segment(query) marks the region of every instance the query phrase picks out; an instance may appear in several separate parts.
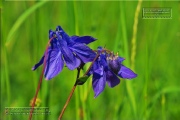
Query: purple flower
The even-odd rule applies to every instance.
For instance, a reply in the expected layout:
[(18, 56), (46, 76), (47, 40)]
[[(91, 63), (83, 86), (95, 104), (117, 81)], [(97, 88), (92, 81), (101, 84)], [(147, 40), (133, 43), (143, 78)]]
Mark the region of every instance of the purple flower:
[(120, 78), (119, 80), (118, 76), (122, 78), (129, 79), (131, 79), (137, 77), (137, 74), (136, 74), (131, 70), (123, 65), (122, 66), (122, 61), (125, 59), (118, 56), (119, 55), (115, 55), (112, 53), (103, 52), (102, 53), (103, 49), (102, 47), (98, 47), (98, 53), (100, 54), (99, 58), (95, 61), (92, 67), (92, 68), (88, 74), (89, 75), (93, 74), (93, 77), (92, 84), (95, 95), (94, 97), (97, 97), (104, 89), (107, 81), (108, 86), (112, 88), (113, 87), (114, 87), (120, 83)]
[[(68, 68), (68, 69), (73, 70), (77, 68), (81, 63), (81, 62), (85, 63), (93, 61), (96, 55), (95, 52), (90, 49), (86, 44), (88, 44), (96, 40), (96, 39), (90, 36), (81, 36), (83, 37), (77, 36), (68, 36), (60, 26), (58, 26), (55, 31), (50, 30), (49, 33), (49, 39), (52, 38), (53, 38), (50, 43), (51, 44), (48, 48), (46, 64), (44, 74), (46, 79), (49, 80), (51, 79), (61, 72), (64, 66), (65, 63)], [(32, 70), (36, 70), (41, 64), (42, 66), (45, 56), (45, 52), (43, 56), (41, 59), (32, 69)]]

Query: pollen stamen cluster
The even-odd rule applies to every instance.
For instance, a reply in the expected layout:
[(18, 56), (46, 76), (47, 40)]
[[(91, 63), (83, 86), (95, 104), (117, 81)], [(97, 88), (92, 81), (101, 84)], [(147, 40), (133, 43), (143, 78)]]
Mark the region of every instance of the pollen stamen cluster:
[(115, 56), (114, 52), (110, 52), (107, 57), (107, 60), (116, 60), (118, 57), (118, 51)]

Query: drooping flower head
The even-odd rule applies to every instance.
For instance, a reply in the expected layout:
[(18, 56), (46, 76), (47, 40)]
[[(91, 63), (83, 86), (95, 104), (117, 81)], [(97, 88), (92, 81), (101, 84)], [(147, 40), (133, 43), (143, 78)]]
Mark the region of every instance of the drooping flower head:
[[(88, 44), (96, 40), (96, 39), (90, 36), (70, 36), (59, 26), (58, 26), (55, 31), (50, 30), (49, 33), (49, 39), (53, 38), (52, 39), (50, 42), (51, 45), (48, 48), (47, 54), (45, 62), (46, 61), (44, 74), (46, 79), (49, 80), (51, 79), (61, 72), (64, 66), (65, 63), (68, 68), (68, 69), (73, 70), (80, 66), (81, 63), (84, 63), (91, 62), (94, 58), (96, 56), (95, 52), (90, 49), (87, 45)], [(32, 70), (36, 70), (40, 65), (42, 65), (45, 58), (45, 52), (43, 56), (41, 59), (32, 69)]]
[(95, 95), (93, 96), (96, 97), (104, 90), (106, 83), (107, 83), (110, 88), (114, 87), (120, 83), (120, 79), (118, 77), (127, 79), (131, 79), (137, 77), (137, 74), (136, 74), (131, 70), (123, 65), (122, 63), (125, 59), (121, 57), (118, 56), (118, 54), (114, 55), (111, 51), (110, 53), (105, 50), (101, 47), (98, 47), (98, 51), (96, 51), (100, 54), (98, 58), (94, 63), (92, 67), (92, 68), (88, 74), (89, 75), (93, 74), (93, 77), (92, 84)]

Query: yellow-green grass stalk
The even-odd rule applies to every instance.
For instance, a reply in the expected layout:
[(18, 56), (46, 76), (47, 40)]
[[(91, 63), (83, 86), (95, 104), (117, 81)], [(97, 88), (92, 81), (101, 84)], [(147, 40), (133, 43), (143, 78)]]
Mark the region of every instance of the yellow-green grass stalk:
[(142, 0), (139, 0), (137, 6), (135, 13), (134, 20), (133, 30), (133, 34), (131, 42), (132, 42), (131, 55), (131, 69), (134, 70), (135, 64), (136, 49), (136, 43), (137, 35), (138, 23), (138, 19), (140, 12), (141, 8)]

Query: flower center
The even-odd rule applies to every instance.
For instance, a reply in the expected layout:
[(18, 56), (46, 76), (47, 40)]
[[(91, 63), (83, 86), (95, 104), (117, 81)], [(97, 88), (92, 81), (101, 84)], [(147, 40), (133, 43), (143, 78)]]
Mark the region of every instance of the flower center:
[(109, 53), (111, 54), (108, 54), (107, 59), (108, 67), (116, 74), (118, 74), (119, 71), (121, 66), (120, 62), (118, 60), (118, 55), (119, 54), (115, 55), (113, 53)]

